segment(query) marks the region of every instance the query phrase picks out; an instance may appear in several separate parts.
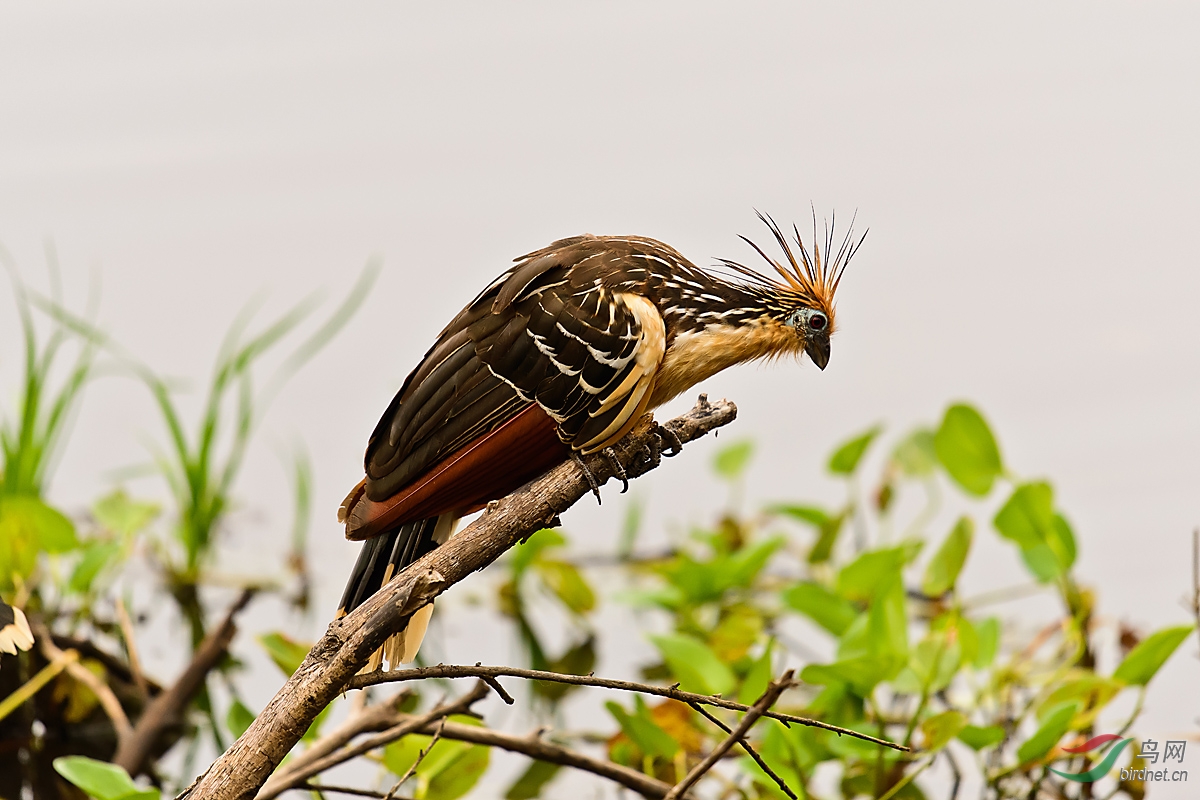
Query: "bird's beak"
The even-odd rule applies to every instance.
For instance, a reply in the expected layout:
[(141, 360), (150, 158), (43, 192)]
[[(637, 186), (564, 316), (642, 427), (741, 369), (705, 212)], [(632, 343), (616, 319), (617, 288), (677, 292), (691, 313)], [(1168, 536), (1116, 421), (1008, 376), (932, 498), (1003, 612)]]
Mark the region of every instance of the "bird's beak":
[(819, 369), (824, 370), (829, 361), (831, 349), (829, 340), (825, 338), (810, 340), (806, 345), (805, 350), (815, 364)]

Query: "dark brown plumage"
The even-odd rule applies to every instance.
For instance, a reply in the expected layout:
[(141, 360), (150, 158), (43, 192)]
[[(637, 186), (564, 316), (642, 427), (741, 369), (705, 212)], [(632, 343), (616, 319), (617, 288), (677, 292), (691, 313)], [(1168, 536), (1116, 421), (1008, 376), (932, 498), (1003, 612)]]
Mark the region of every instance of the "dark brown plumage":
[[(730, 365), (755, 359), (807, 352), (822, 370), (826, 365), (835, 320), (833, 298), (843, 270), (861, 242), (849, 234), (831, 259), (831, 228), (826, 238), (824, 260), (818, 244), (811, 256), (796, 230), (795, 249), (771, 219), (764, 218), (787, 260), (780, 264), (751, 242), (783, 280), (778, 282), (735, 262), (721, 262), (733, 280), (699, 269), (669, 246), (648, 238), (580, 236), (562, 240), (519, 258), (451, 321), (401, 388), (375, 428), (367, 448), (364, 480), (350, 493), (339, 512), (349, 539), (368, 539), (350, 580), (339, 613), (351, 611), (399, 570), (449, 537), (455, 520), (512, 491), (576, 453), (594, 453), (619, 441), (643, 414)], [(429, 614), (423, 614), (389, 645), (386, 655), (392, 665), (412, 659)]]

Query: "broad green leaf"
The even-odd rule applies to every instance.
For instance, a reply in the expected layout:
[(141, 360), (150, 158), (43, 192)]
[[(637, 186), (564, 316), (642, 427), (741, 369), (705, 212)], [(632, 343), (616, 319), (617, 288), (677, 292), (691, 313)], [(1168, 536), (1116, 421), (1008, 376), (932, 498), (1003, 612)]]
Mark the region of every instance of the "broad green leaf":
[(1053, 498), (1053, 491), (1050, 484), (1043, 482), (1021, 484), (1015, 489), (1010, 497), (997, 513), (994, 519), (994, 525), (999, 532), (1022, 548), (1031, 548), (1044, 543), (1054, 523)]
[(565, 545), (566, 540), (562, 533), (553, 529), (543, 529), (536, 532), (523, 542), (513, 549), (511, 565), (514, 574), (519, 575), (525, 571), (544, 550)]
[(97, 501), (92, 508), (93, 515), (98, 523), (106, 529), (124, 536), (129, 536), (141, 531), (159, 514), (161, 508), (157, 504), (132, 500), (123, 489), (118, 489)]
[(882, 430), (882, 426), (876, 425), (865, 432), (842, 444), (832, 455), (828, 464), (829, 471), (834, 474), (848, 475), (853, 473), (869, 446)]
[(786, 516), (819, 529), (829, 521), (830, 515), (825, 511), (817, 507), (795, 504), (780, 504), (771, 506), (767, 509), (769, 512)]
[(1046, 755), (1058, 742), (1067, 731), (1078, 709), (1077, 703), (1064, 703), (1048, 711), (1041, 725), (1030, 738), (1020, 745), (1017, 752), (1018, 762), (1024, 764), (1036, 761)]
[(14, 575), (26, 580), (33, 572), (40, 552), (61, 553), (78, 547), (74, 526), (69, 519), (34, 496), (28, 495), (0, 495), (0, 588), (9, 588)]
[(684, 634), (669, 634), (649, 637), (663, 655), (664, 659), (683, 689), (703, 694), (728, 694), (734, 687), (736, 679), (729, 667), (717, 657), (707, 645), (695, 638)]
[(848, 599), (856, 601), (869, 601), (891, 578), (899, 575), (904, 565), (915, 558), (921, 547), (921, 542), (913, 542), (895, 547), (865, 552), (841, 570), (837, 578), (837, 593)]
[(942, 635), (924, 639), (913, 648), (907, 670), (897, 677), (894, 687), (895, 691), (909, 694), (936, 693), (948, 686), (958, 670), (961, 663), (961, 646), (958, 640), (948, 641), (948, 636)]
[(1194, 629), (1194, 625), (1181, 625), (1157, 631), (1139, 643), (1126, 657), (1113, 674), (1113, 678), (1130, 685), (1146, 685)]
[(967, 724), (958, 735), (959, 740), (963, 742), (973, 749), (979, 751), (995, 745), (1004, 739), (1004, 729), (1000, 726), (979, 727)]
[(923, 478), (932, 474), (938, 463), (933, 431), (922, 428), (913, 431), (896, 445), (892, 454), (892, 460), (902, 473), (910, 477)]
[(926, 568), (922, 584), (922, 591), (929, 596), (938, 597), (953, 588), (967, 557), (972, 541), (974, 526), (972, 519), (963, 515), (957, 522)]
[(897, 657), (902, 664), (908, 656), (907, 621), (906, 604), (904, 586), (900, 577), (896, 575), (888, 580), (880, 589), (872, 603), (868, 613), (868, 649), (871, 654), (880, 657)]
[(831, 592), (823, 586), (814, 582), (802, 582), (792, 586), (783, 592), (782, 599), (791, 608), (807, 616), (823, 628), (836, 636), (844, 634), (859, 613), (850, 602)]
[(754, 449), (754, 443), (749, 440), (743, 440), (729, 445), (719, 450), (714, 459), (714, 467), (719, 476), (727, 480), (735, 480), (741, 477), (748, 465), (753, 455)]
[(235, 738), (241, 737), (256, 718), (255, 714), (239, 700), (235, 699), (231, 705), (226, 715), (226, 727)]
[(311, 645), (293, 639), (285, 634), (278, 632), (259, 635), (257, 640), (278, 667), (287, 675), (292, 675), (302, 662), (311, 647)]
[(962, 732), (967, 725), (967, 718), (963, 713), (955, 710), (950, 710), (924, 720), (920, 725), (920, 729), (924, 737), (924, 749), (928, 751), (936, 751), (942, 748)]
[(985, 420), (973, 407), (963, 404), (957, 404), (948, 408), (934, 439), (935, 450), (939, 460), (950, 476), (966, 491), (977, 496), (983, 496), (989, 493), (997, 477), (1002, 474), (1003, 466), (996, 442)]
[(1000, 624), (998, 618), (990, 617), (979, 622), (974, 625), (978, 638), (978, 644), (973, 666), (977, 669), (985, 669), (992, 664), (998, 651), (1000, 632)]
[(161, 794), (156, 790), (138, 788), (126, 771), (119, 766), (82, 756), (67, 756), (55, 759), (53, 765), (56, 771), (65, 779), (98, 800), (159, 800)]
[(773, 555), (786, 541), (781, 537), (775, 537), (748, 547), (744, 547), (729, 555), (725, 564), (717, 565), (726, 576), (726, 586), (749, 587)]
[(820, 528), (820, 535), (807, 556), (808, 564), (818, 564), (827, 562), (831, 559), (834, 548), (846, 517), (843, 513), (828, 519)]
[(1053, 524), (1047, 534), (1047, 544), (1054, 553), (1064, 570), (1068, 569), (1074, 564), (1077, 554), (1076, 542), (1073, 531), (1068, 521), (1061, 514), (1057, 513), (1054, 516)]
[(579, 570), (572, 564), (562, 561), (545, 559), (538, 562), (536, 567), (542, 579), (551, 590), (569, 610), (578, 615), (587, 613), (595, 608), (595, 594)]
[(746, 705), (753, 705), (766, 690), (773, 675), (772, 662), (774, 640), (772, 639), (768, 643), (761, 656), (753, 662), (743, 681), (738, 694), (738, 701)]
[[(417, 786), (414, 795), (418, 800), (455, 800), (471, 790), (487, 769), (490, 751), (486, 746), (442, 739), (430, 746), (432, 740), (430, 736), (410, 735), (384, 748), (383, 762), (387, 769), (397, 776), (405, 774), (416, 761), (423, 750), (430, 749), (416, 769)], [(477, 726), (481, 724), (476, 718), (455, 715), (451, 721)]]
[(540, 795), (543, 789), (558, 773), (561, 768), (560, 765), (542, 761), (534, 760), (509, 788), (504, 796), (504, 800), (532, 800)]
[(725, 610), (722, 614), (719, 622), (708, 637), (709, 646), (720, 660), (728, 664), (736, 662), (745, 657), (752, 646), (759, 641), (765, 626), (761, 610), (747, 604), (738, 604)]
[(838, 661), (827, 665), (810, 664), (803, 669), (800, 676), (803, 681), (810, 684), (823, 685), (845, 684), (850, 687), (860, 696), (865, 697), (881, 682), (895, 675), (904, 664), (904, 659), (900, 656), (862, 656)]
[(1070, 677), (1057, 687), (1038, 705), (1037, 714), (1039, 719), (1045, 718), (1052, 709), (1064, 703), (1075, 702), (1080, 710), (1080, 716), (1072, 722), (1072, 727), (1079, 728), (1091, 724), (1095, 718), (1104, 708), (1125, 686), (1121, 681), (1097, 675), (1093, 671), (1083, 669), (1070, 673), (1075, 677)]
[(68, 586), (71, 591), (80, 594), (87, 593), (99, 572), (115, 557), (121, 552), (121, 545), (115, 542), (91, 541), (83, 548), (81, 556), (72, 573)]
[(658, 725), (653, 719), (644, 703), (639, 696), (635, 702), (635, 713), (631, 714), (624, 708), (614, 701), (606, 701), (605, 707), (619, 724), (623, 733), (647, 756), (672, 759), (679, 750), (679, 743)]

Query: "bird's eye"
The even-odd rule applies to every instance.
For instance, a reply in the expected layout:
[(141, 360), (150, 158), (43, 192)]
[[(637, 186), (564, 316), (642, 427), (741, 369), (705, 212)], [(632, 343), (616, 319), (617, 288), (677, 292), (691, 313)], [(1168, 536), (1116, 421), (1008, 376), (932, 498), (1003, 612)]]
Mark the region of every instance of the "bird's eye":
[(820, 331), (825, 329), (827, 325), (827, 320), (825, 316), (819, 313), (817, 314), (813, 314), (808, 321), (809, 327), (816, 331)]

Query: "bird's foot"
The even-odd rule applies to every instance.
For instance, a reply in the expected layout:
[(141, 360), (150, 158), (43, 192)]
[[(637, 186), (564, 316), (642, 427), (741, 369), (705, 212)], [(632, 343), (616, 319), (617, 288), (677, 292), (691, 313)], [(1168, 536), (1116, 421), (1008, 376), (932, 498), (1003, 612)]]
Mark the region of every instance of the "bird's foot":
[(683, 443), (675, 432), (663, 425), (655, 422), (654, 435), (658, 441), (658, 448), (662, 456), (673, 457), (682, 452), (683, 447)]
[(599, 489), (599, 485), (594, 475), (581, 456), (577, 451), (572, 450), (571, 456), (579, 468), (582, 472), (590, 487), (591, 491), (597, 500), (598, 504), (602, 504), (602, 501)]
[(608, 462), (612, 470), (615, 477), (619, 478), (622, 482), (621, 494), (626, 493), (629, 487), (629, 480), (625, 469), (617, 457), (614, 449), (610, 446), (603, 449), (601, 452)]

